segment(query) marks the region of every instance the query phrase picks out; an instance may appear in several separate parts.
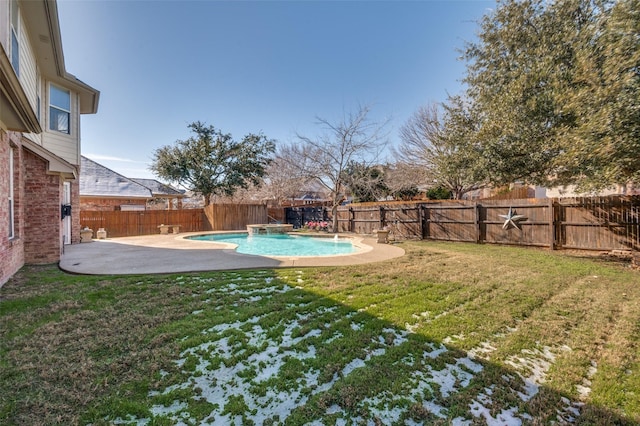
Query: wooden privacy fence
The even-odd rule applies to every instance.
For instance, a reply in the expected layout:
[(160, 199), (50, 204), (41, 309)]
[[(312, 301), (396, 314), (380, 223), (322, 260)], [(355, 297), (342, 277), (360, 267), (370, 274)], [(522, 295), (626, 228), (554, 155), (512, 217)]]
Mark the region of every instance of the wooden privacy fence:
[(268, 219), (268, 223), (285, 223), (286, 219), (286, 209), (283, 207), (270, 207), (267, 209)]
[(158, 226), (162, 224), (175, 225), (180, 225), (180, 232), (190, 232), (201, 231), (207, 229), (206, 218), (202, 209), (186, 209), (182, 210), (156, 210), (134, 211), (80, 211), (80, 222), (82, 227), (90, 227), (94, 232), (103, 227), (107, 232), (107, 237), (120, 237), (155, 234), (159, 233)]
[(210, 226), (210, 230), (218, 231), (219, 230), (246, 230), (246, 225), (251, 224), (265, 224), (269, 223), (267, 206), (263, 204), (213, 204), (206, 207), (204, 211)]
[[(499, 200), (425, 202), (399, 202), (342, 206), (338, 208), (338, 231), (368, 234), (385, 227), (389, 228), (397, 238), (411, 238), (486, 243), (528, 245), (564, 249), (610, 250), (619, 249), (640, 250), (640, 197), (623, 197)], [(215, 204), (202, 209), (129, 211), (80, 211), (81, 226), (93, 229), (105, 228), (109, 237), (117, 237), (156, 234), (160, 224), (180, 225), (180, 232), (193, 232), (215, 230), (244, 230), (247, 224), (270, 223), (266, 205), (227, 204), (221, 205)], [(505, 221), (510, 209), (512, 213), (523, 216), (517, 227), (504, 228)]]
[[(595, 197), (589, 198), (535, 199), (462, 201), (370, 204), (343, 206), (338, 209), (339, 231), (369, 234), (386, 226), (399, 238), (413, 238), (484, 243), (509, 244), (549, 247), (553, 249), (585, 249), (589, 250), (640, 249), (640, 197)], [(509, 211), (524, 218), (517, 221), (517, 227), (504, 227)]]
[(159, 230), (158, 225), (180, 225), (180, 232), (194, 232), (218, 230), (245, 230), (247, 224), (260, 224), (267, 223), (267, 209), (265, 205), (228, 204), (215, 204), (202, 209), (163, 210), (127, 211), (80, 211), (81, 226), (90, 228), (96, 231), (100, 228), (105, 228), (108, 237), (119, 237), (158, 234)]

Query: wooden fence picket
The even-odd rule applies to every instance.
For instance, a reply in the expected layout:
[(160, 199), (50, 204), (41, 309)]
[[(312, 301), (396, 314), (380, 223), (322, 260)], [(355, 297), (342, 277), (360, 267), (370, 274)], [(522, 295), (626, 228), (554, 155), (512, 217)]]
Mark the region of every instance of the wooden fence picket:
[[(481, 243), (508, 244), (549, 247), (553, 249), (618, 250), (640, 250), (640, 196), (611, 196), (607, 197), (544, 199), (498, 199), (471, 201), (455, 200), (353, 204), (338, 207), (338, 232), (354, 232), (360, 234), (372, 234), (376, 229), (389, 228), (397, 239), (420, 239), (462, 241)], [(180, 225), (180, 232), (192, 232), (216, 230), (245, 230), (247, 224), (259, 224), (286, 218), (283, 210), (269, 209), (264, 205), (218, 204), (202, 209), (129, 211), (80, 211), (81, 224), (94, 230), (105, 228), (109, 237), (156, 234), (160, 224)], [(527, 218), (518, 222), (518, 227), (503, 226), (509, 211)]]

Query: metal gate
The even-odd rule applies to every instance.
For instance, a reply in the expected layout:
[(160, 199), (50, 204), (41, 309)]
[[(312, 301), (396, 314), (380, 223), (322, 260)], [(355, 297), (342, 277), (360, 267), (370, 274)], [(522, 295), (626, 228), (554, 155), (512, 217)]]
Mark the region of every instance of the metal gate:
[(294, 229), (302, 228), (308, 221), (328, 221), (329, 216), (326, 207), (290, 207), (285, 209), (285, 223), (293, 225)]

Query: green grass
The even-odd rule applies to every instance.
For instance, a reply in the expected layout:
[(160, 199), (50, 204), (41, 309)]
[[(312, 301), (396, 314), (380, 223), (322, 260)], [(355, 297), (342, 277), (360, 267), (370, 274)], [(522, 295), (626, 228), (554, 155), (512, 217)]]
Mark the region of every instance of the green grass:
[[(25, 267), (0, 290), (0, 424), (136, 424), (139, 419), (151, 425), (236, 422), (242, 424), (304, 424), (318, 420), (326, 424), (357, 422), (447, 424), (454, 420), (483, 425), (485, 416), (515, 418), (530, 424), (548, 424), (562, 418), (577, 424), (640, 424), (640, 275), (623, 264), (533, 249), (446, 243), (405, 242), (406, 256), (387, 262), (346, 267), (118, 277), (68, 275), (53, 266)], [(544, 373), (534, 377), (534, 366)]]

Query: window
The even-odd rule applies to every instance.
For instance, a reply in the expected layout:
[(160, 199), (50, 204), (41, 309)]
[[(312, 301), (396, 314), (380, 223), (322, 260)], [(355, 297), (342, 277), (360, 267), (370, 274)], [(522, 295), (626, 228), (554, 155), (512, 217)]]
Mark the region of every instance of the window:
[(15, 230), (14, 221), (15, 217), (14, 208), (14, 148), (9, 148), (9, 192), (8, 197), (9, 213), (8, 236), (9, 240), (15, 237)]
[(11, 16), (11, 63), (14, 70), (19, 77), (19, 11), (18, 7), (17, 0), (11, 0), (10, 10)]
[(67, 90), (59, 88), (53, 85), (50, 85), (50, 106), (49, 111), (50, 129), (64, 133), (70, 134), (70, 92)]

